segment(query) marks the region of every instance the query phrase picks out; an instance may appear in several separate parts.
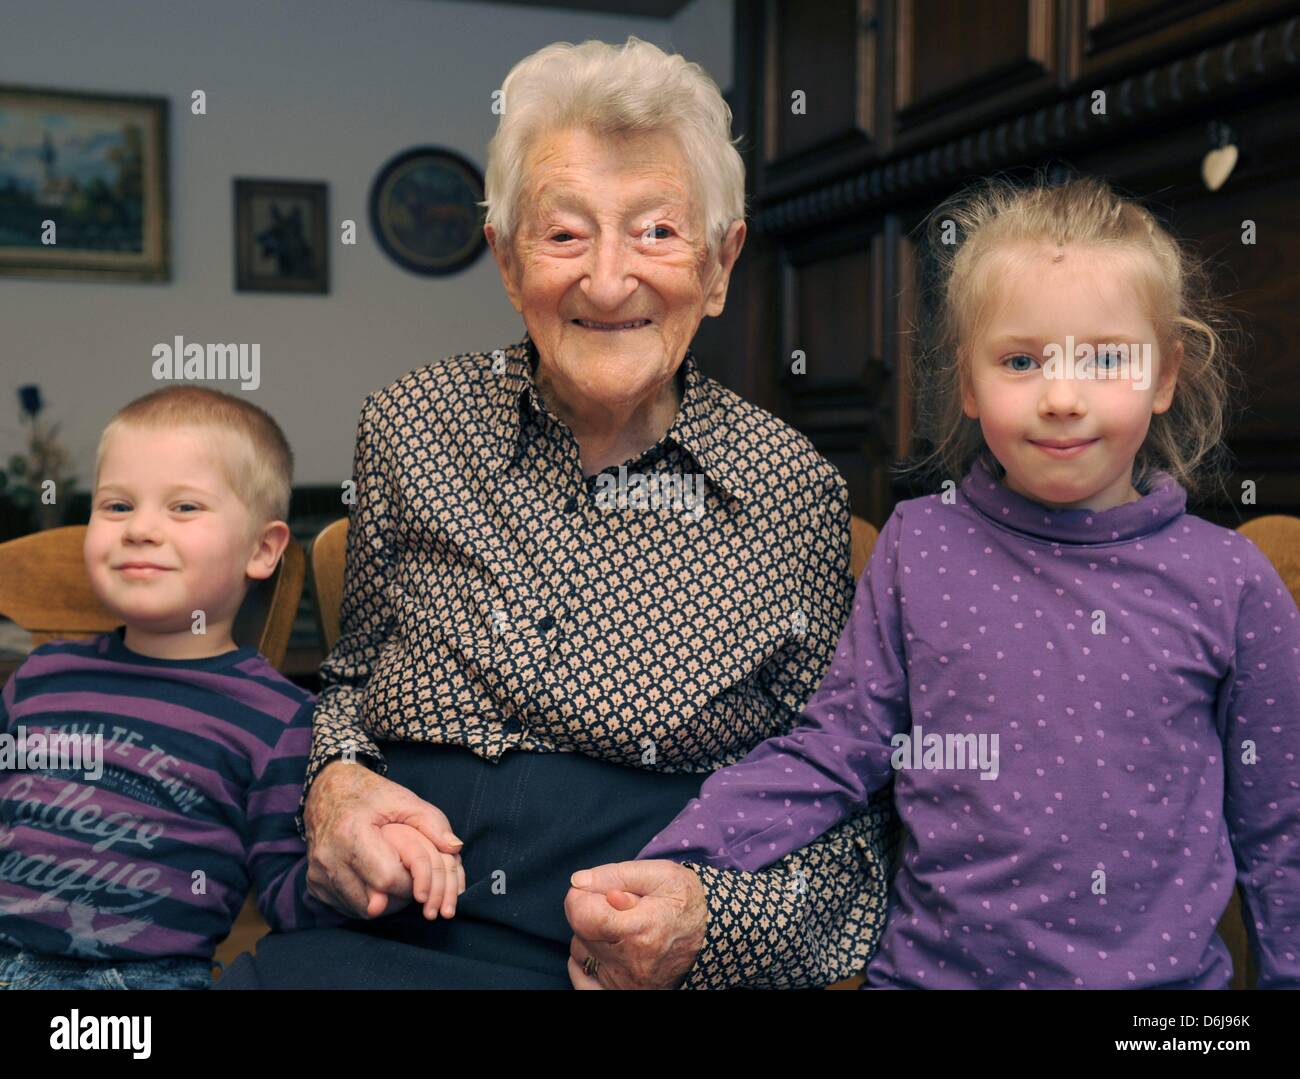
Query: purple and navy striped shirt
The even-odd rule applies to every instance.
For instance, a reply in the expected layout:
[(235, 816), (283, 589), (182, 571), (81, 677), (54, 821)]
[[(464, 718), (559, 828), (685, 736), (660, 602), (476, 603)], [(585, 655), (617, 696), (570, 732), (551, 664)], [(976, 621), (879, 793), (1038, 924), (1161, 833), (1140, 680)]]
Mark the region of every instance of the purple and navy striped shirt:
[[(276, 932), (344, 921), (341, 916), (306, 892), (306, 849), (294, 826), (310, 745), (315, 696), (287, 681), (251, 646), (199, 660), (166, 660), (139, 655), (125, 647), (120, 629), (86, 641), (60, 640), (36, 648), (9, 680), (0, 696), (0, 941), (39, 953), (90, 959), (147, 959), (165, 956), (211, 957), (217, 944), (228, 935), (251, 887), (262, 915)], [(61, 734), (66, 750), (74, 741), (102, 748), (81, 758), (40, 756)]]

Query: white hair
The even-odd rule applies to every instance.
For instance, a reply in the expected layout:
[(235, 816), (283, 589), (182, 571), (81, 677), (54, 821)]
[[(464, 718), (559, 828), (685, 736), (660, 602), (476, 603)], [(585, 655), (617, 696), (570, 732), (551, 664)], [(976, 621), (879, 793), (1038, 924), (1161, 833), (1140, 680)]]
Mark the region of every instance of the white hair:
[(584, 130), (604, 136), (651, 132), (665, 132), (675, 139), (691, 173), (688, 185), (696, 214), (702, 210), (709, 258), (714, 259), (733, 221), (745, 218), (744, 163), (731, 137), (731, 111), (715, 83), (699, 65), (631, 35), (621, 48), (593, 39), (579, 45), (563, 42), (548, 45), (515, 64), (501, 86), (503, 106), (498, 128), (488, 147), (485, 186), (486, 223), (492, 225), (499, 241), (511, 249), (520, 219), (520, 202), (528, 180), (524, 170), (529, 151), (539, 138), (562, 129)]

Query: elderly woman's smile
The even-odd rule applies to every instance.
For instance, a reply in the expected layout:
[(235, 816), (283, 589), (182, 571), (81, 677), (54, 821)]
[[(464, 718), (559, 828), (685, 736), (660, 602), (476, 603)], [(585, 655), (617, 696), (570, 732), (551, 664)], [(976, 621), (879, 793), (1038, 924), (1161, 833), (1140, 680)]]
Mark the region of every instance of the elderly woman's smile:
[(575, 323), (588, 329), (598, 331), (628, 331), (648, 327), (652, 321), (648, 319), (636, 319), (625, 322), (612, 324), (605, 322), (582, 319), (574, 319)]

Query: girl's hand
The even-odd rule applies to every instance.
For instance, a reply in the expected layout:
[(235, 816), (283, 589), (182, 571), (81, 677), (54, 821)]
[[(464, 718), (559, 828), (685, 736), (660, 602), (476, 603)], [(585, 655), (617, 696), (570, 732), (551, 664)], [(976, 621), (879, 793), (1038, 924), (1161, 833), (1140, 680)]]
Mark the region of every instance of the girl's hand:
[(449, 854), (441, 851), (417, 829), (401, 823), (390, 823), (382, 826), (380, 832), (385, 841), (392, 847), (411, 876), (412, 884), (411, 892), (415, 900), (424, 905), (424, 916), (430, 920), (437, 919), (440, 907), (443, 917), (454, 917), (457, 897), (466, 887), (463, 867), (460, 854)]

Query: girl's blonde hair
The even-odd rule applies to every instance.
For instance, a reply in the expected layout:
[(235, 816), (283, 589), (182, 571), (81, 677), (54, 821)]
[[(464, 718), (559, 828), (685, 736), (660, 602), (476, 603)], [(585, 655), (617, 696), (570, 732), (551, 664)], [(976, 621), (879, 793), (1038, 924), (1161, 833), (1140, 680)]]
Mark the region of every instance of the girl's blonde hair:
[(1163, 358), (1177, 341), (1185, 349), (1172, 402), (1166, 412), (1152, 416), (1148, 434), (1135, 459), (1133, 484), (1144, 494), (1155, 471), (1164, 470), (1195, 496), (1222, 482), (1228, 455), (1223, 441), (1239, 386), (1232, 358), (1240, 331), (1213, 299), (1206, 265), (1183, 248), (1144, 206), (1117, 194), (1103, 178), (1079, 177), (1054, 185), (1041, 169), (1026, 186), (999, 175), (987, 178), (945, 200), (925, 221), (925, 259), (912, 388), (918, 436), (933, 448), (894, 467), (895, 474), (923, 473), (926, 484), (961, 479), (978, 458), (1000, 479), (1004, 471), (984, 442), (978, 421), (964, 415), (961, 396), (970, 374), (971, 346), (993, 313), (1000, 255), (1018, 245), (1080, 245), (1123, 257), (1157, 333)]
[(230, 485), (249, 510), (254, 530), (274, 521), (287, 521), (292, 483), (293, 455), (288, 442), (276, 421), (261, 408), (233, 395), (202, 386), (176, 385), (158, 389), (129, 403), (113, 416), (102, 433), (96, 455), (95, 484), (97, 488), (105, 450), (113, 432), (123, 427), (161, 429), (196, 427), (209, 429), (219, 436), (213, 450)]

